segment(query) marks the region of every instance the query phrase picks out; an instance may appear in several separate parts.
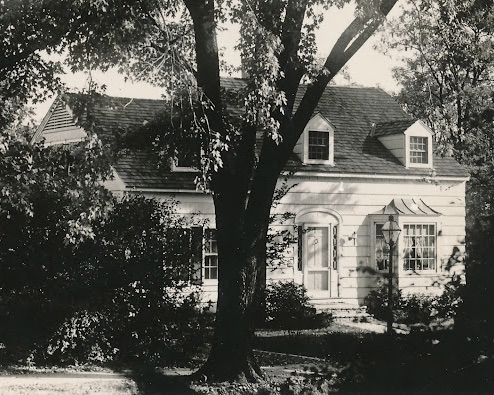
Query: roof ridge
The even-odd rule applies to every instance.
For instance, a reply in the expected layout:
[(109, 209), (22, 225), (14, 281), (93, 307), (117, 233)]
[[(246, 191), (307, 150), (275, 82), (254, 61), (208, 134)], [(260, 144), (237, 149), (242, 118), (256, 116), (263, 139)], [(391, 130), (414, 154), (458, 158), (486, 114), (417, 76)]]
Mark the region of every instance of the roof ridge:
[(376, 126), (381, 125), (387, 125), (399, 123), (407, 123), (409, 122), (414, 123), (418, 121), (418, 119), (412, 117), (408, 114), (404, 113), (408, 118), (406, 118), (394, 120), (380, 122), (376, 122), (375, 124)]

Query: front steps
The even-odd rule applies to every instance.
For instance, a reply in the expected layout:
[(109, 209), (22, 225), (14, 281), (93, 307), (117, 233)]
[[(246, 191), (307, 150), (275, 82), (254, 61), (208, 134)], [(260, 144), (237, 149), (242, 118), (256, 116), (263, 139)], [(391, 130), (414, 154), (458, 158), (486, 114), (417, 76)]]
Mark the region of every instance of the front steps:
[(351, 301), (343, 299), (312, 299), (311, 302), (314, 306), (318, 312), (328, 312), (332, 314), (335, 320), (353, 320), (358, 321), (366, 319), (371, 317), (366, 310), (366, 306), (359, 306), (356, 301)]

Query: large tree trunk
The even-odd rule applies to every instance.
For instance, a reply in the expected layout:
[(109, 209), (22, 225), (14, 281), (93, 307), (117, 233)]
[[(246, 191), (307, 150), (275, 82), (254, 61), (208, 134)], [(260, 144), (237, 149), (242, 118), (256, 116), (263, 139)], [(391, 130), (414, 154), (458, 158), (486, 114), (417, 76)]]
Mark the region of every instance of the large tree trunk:
[[(221, 182), (216, 178), (214, 201), (215, 205), (219, 258), (218, 298), (215, 331), (212, 347), (208, 360), (198, 373), (205, 376), (212, 381), (258, 381), (263, 375), (252, 352), (255, 328), (264, 318), (264, 293), (266, 282), (266, 252), (267, 234), (270, 221), (270, 211), (279, 173), (284, 162), (279, 160), (279, 156), (271, 152), (270, 160), (257, 167), (253, 182), (248, 178), (234, 176), (221, 178)], [(278, 150), (277, 146), (272, 140), (265, 145), (266, 150)], [(244, 192), (251, 186), (247, 200), (243, 200)]]
[[(303, 71), (297, 61), (297, 54), (307, 2), (290, 1), (286, 12), (287, 16), (281, 39), (285, 47), (278, 59), (286, 77), (280, 80), (279, 88), (287, 93), (287, 112), (276, 114), (281, 126), (279, 132), (284, 141), (278, 146), (266, 135), (257, 166), (254, 161), (255, 129), (244, 124), (241, 143), (233, 155), (230, 151), (221, 153), (224, 166), (212, 176), (211, 186), (215, 207), (219, 266), (218, 297), (215, 332), (211, 351), (207, 362), (196, 374), (206, 376), (208, 381), (256, 381), (263, 375), (252, 352), (255, 324), (262, 315), (266, 274), (266, 246), (271, 204), (277, 180), (302, 131), (309, 120), (326, 86), (334, 76), (372, 34), (381, 22), (380, 18), (374, 19), (357, 17), (340, 37), (325, 63), (326, 70), (307, 89), (295, 113), (290, 118), (285, 115), (292, 113), (296, 93)], [(213, 105), (208, 114), (211, 129), (226, 137), (226, 129), (223, 125), (218, 53), (215, 28), (213, 0), (184, 0), (193, 20), (196, 43), (197, 81)], [(381, 12), (385, 16), (397, 0), (382, 0)]]
[[(253, 232), (246, 228), (254, 228), (250, 220), (243, 221), (245, 211), (234, 198), (215, 195), (216, 222), (219, 257), (218, 297), (215, 330), (212, 347), (208, 360), (198, 373), (206, 376), (209, 381), (256, 381), (263, 375), (252, 353), (254, 332), (259, 310), (259, 296), (256, 291), (258, 282), (264, 280), (259, 279), (259, 267), (265, 267), (263, 261), (265, 252), (266, 238), (269, 216), (257, 224), (257, 230)], [(269, 206), (270, 202), (265, 203)]]

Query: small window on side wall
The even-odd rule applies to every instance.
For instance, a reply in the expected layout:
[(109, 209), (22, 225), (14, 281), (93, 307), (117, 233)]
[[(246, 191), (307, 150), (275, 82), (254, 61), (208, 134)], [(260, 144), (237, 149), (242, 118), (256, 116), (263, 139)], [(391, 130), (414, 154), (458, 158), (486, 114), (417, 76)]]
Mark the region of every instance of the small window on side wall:
[(204, 262), (203, 267), (204, 273), (203, 278), (205, 281), (210, 280), (218, 280), (218, 252), (216, 234), (216, 229), (206, 229), (204, 233)]

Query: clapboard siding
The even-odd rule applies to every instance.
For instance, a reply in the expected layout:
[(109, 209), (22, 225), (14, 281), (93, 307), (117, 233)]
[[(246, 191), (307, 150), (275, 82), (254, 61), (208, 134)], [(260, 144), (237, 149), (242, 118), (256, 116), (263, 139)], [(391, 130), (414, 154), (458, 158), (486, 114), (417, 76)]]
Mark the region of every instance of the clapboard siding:
[[(296, 237), (296, 215), (310, 210), (330, 213), (322, 215), (333, 225), (341, 218), (339, 225), (338, 246), (338, 295), (339, 299), (358, 301), (361, 305), (367, 293), (381, 284), (382, 276), (376, 269), (373, 259), (373, 215), (396, 198), (409, 198), (422, 199), (424, 203), (441, 214), (432, 216), (402, 216), (398, 219), (403, 223), (435, 223), (437, 235), (436, 251), (437, 257), (437, 270), (419, 275), (412, 275), (397, 265), (398, 283), (404, 292), (440, 292), (440, 285), (452, 275), (444, 270), (453, 251), (464, 252), (465, 227), (465, 181), (438, 181), (433, 183), (422, 180), (330, 179), (294, 177), (288, 181), (294, 186), (282, 197), (272, 214), (292, 213), (294, 218), (282, 223), (276, 222), (271, 225), (272, 231), (291, 230)], [(214, 227), (214, 206), (211, 196), (199, 193), (165, 193), (156, 192), (145, 192), (146, 196), (162, 199), (171, 198), (178, 201), (178, 214), (193, 218), (208, 218), (209, 226)], [(283, 281), (292, 280), (303, 284), (303, 271), (298, 271), (298, 258), (297, 243), (293, 243), (283, 261), (285, 265), (268, 267), (267, 278), (272, 281)], [(212, 300), (216, 298), (215, 287), (210, 284), (205, 289), (205, 295)], [(356, 239), (351, 238), (355, 232)], [(384, 222), (386, 216), (381, 216)], [(399, 250), (400, 260), (402, 254)]]
[[(341, 218), (338, 239), (338, 293), (340, 298), (347, 299), (357, 298), (360, 304), (369, 291), (379, 286), (380, 272), (365, 269), (376, 269), (372, 258), (373, 240), (371, 215), (384, 207), (394, 198), (412, 198), (421, 199), (433, 209), (442, 214), (435, 216), (401, 216), (402, 223), (435, 223), (438, 235), (436, 248), (437, 260), (437, 270), (431, 273), (412, 275), (398, 267), (398, 282), (405, 292), (437, 292), (441, 284), (451, 274), (443, 271), (455, 248), (464, 253), (465, 225), (465, 185), (463, 181), (430, 183), (422, 180), (376, 180), (372, 179), (330, 180), (295, 177), (289, 182), (295, 184), (283, 197), (272, 213), (278, 214), (291, 213), (295, 216), (305, 210), (336, 212)], [(179, 202), (178, 213), (192, 217), (194, 214), (209, 218), (210, 226), (214, 226), (214, 206), (210, 196), (197, 193), (178, 193), (171, 196)], [(295, 243), (284, 261), (289, 265), (268, 268), (267, 278), (274, 281), (294, 279), (303, 284), (303, 272), (298, 270), (298, 251)], [(289, 230), (296, 232), (295, 219), (282, 223), (275, 223), (271, 225), (274, 231)], [(327, 218), (334, 224), (338, 217), (330, 214)], [(146, 194), (153, 197), (164, 197), (159, 193)], [(357, 238), (352, 239), (353, 232)]]
[[(436, 272), (412, 276), (407, 272), (398, 267), (398, 282), (405, 292), (437, 292), (442, 284), (448, 277), (449, 273), (443, 271), (454, 249), (464, 252), (465, 224), (465, 182), (446, 182), (432, 183), (420, 180), (413, 181), (381, 180), (316, 180), (310, 179), (305, 181), (299, 178), (293, 181), (294, 185), (276, 206), (275, 213), (291, 212), (295, 215), (303, 210), (329, 210), (337, 212), (342, 218), (339, 237), (339, 298), (357, 298), (361, 304), (367, 293), (379, 286), (380, 273), (361, 269), (366, 268), (376, 269), (375, 264), (371, 262), (373, 245), (370, 215), (380, 210), (394, 198), (412, 198), (421, 199), (433, 209), (443, 214), (435, 216), (401, 216), (400, 220), (404, 223), (435, 223), (438, 235), (436, 244), (437, 264)], [(350, 237), (355, 232), (356, 240)]]

